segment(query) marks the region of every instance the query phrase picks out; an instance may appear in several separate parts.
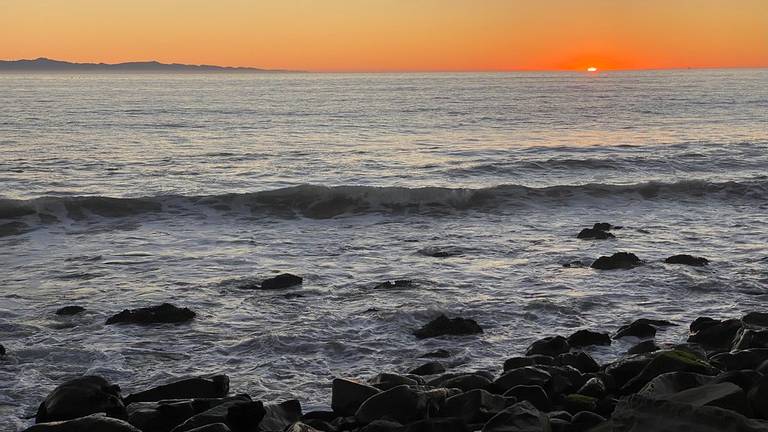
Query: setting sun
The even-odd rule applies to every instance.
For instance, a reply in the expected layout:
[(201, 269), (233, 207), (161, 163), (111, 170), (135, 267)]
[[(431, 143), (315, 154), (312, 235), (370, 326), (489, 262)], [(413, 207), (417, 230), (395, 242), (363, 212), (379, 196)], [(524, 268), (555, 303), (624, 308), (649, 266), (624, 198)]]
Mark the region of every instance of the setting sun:
[(596, 72), (599, 70), (595, 67), (588, 67), (587, 70), (587, 72)]

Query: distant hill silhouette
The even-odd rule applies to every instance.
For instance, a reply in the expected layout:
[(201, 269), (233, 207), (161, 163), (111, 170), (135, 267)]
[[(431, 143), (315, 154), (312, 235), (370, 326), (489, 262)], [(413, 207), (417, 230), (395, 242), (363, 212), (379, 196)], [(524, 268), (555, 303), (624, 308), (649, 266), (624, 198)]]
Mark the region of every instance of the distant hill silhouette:
[(32, 60), (0, 61), (0, 72), (174, 72), (178, 73), (189, 72), (255, 73), (262, 72), (290, 72), (285, 70), (273, 70), (243, 67), (228, 67), (209, 65), (165, 64), (156, 61), (119, 63), (115, 64), (97, 63), (75, 63), (44, 58), (39, 58)]

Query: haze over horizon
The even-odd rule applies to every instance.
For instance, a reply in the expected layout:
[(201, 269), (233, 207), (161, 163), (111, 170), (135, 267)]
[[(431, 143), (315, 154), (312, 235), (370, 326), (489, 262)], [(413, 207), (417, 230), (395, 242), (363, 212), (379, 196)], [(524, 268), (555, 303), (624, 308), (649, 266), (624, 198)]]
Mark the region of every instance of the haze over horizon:
[(331, 0), (319, 4), (305, 0), (286, 2), (267, 0), (256, 4), (242, 0), (224, 0), (213, 5), (198, 0), (154, 2), (143, 0), (103, 3), (92, 0), (72, 0), (54, 3), (7, 0), (0, 3), (0, 41), (0, 58), (7, 60), (45, 58), (82, 63), (114, 63), (155, 60), (159, 62), (316, 71), (493, 71), (516, 70), (582, 70), (591, 65), (601, 69), (634, 69), (768, 67), (768, 2), (757, 0), (684, 0), (671, 4), (658, 0), (643, 2), (579, 1), (554, 0), (546, 3), (489, 0), (481, 5), (465, 0), (404, 2), (375, 0), (362, 2)]

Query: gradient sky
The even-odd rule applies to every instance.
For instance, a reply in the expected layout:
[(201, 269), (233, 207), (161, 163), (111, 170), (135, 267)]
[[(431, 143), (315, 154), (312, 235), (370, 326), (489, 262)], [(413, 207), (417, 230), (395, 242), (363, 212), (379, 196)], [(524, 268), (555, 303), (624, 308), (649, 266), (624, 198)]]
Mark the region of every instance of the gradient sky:
[(167, 62), (328, 71), (581, 69), (591, 65), (604, 69), (695, 67), (768, 67), (768, 0), (310, 0), (0, 0), (0, 60), (43, 57), (83, 62), (120, 62), (152, 59)]

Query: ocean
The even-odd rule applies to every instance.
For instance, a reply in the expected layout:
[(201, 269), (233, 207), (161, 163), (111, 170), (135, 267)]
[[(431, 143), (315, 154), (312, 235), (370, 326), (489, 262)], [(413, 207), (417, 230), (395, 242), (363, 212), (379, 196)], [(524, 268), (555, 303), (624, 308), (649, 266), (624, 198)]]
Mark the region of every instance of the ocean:
[[(521, 353), (534, 339), (584, 328), (612, 332), (637, 318), (661, 318), (681, 324), (658, 333), (659, 342), (681, 342), (695, 317), (735, 318), (763, 307), (768, 299), (768, 69), (577, 73), (377, 74), (1, 75), (0, 80), (0, 338), (8, 353), (0, 363), (0, 430), (14, 431), (29, 425), (40, 401), (61, 381), (86, 373), (102, 375), (121, 385), (124, 395), (168, 378), (217, 372), (230, 374), (233, 393), (244, 392), (265, 400), (300, 398), (306, 410), (328, 407), (332, 377), (368, 378), (381, 371), (404, 372), (423, 362), (419, 355), (438, 349), (450, 350), (449, 371), (499, 370), (504, 358)], [(123, 309), (165, 303), (192, 308), (198, 315), (189, 325), (105, 326), (106, 318)], [(475, 319), (485, 329), (482, 335), (417, 340), (411, 332), (441, 313)], [(621, 251), (635, 252), (646, 264), (630, 270), (600, 271), (588, 267), (595, 258)], [(266, 292), (242, 287), (285, 271), (304, 277), (301, 287)], [(580, 240), (575, 234), (599, 221), (621, 226), (610, 240)], [(684, 252), (710, 259), (706, 268), (664, 264), (665, 257)], [(617, 340), (610, 346), (589, 349), (598, 360), (610, 360), (627, 351), (633, 341)], [(71, 317), (56, 316), (53, 311), (65, 305), (82, 305), (87, 311)], [(379, 282), (410, 279), (409, 287), (377, 288)]]

